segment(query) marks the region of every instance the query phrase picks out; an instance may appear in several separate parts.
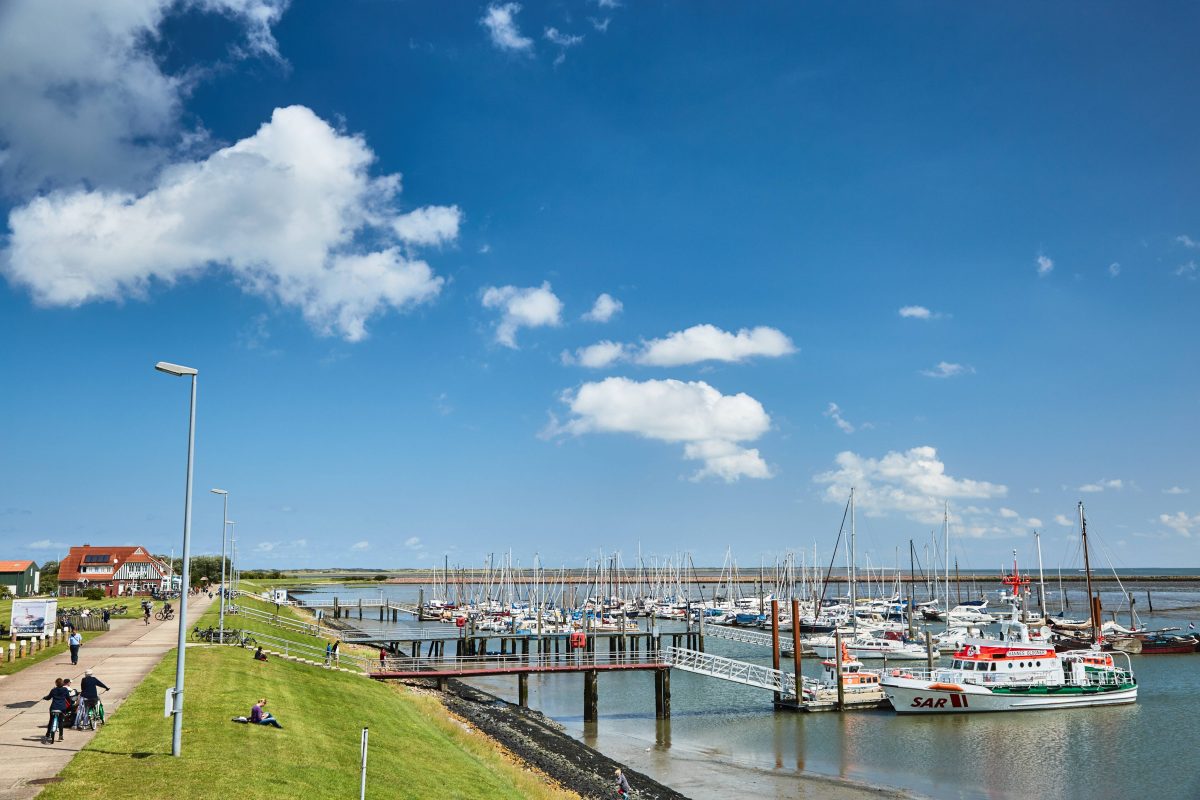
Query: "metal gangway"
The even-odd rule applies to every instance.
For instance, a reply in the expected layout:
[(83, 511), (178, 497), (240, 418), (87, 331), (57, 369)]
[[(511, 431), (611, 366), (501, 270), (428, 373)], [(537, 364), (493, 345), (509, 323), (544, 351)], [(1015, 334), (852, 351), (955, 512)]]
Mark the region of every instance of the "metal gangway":
[(694, 650), (675, 647), (663, 648), (663, 662), (673, 668), (779, 693), (784, 696), (795, 697), (795, 675), (784, 671)]
[(743, 643), (758, 645), (768, 648), (772, 648), (772, 638), (771, 634), (743, 628), (711, 624), (704, 627), (704, 637), (713, 637)]

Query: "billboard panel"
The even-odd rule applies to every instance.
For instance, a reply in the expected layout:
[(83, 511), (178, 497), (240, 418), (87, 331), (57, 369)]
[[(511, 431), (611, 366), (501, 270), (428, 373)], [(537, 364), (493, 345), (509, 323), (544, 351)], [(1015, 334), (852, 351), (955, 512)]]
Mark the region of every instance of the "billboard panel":
[(13, 634), (17, 636), (28, 637), (40, 636), (44, 633), (49, 634), (53, 632), (55, 628), (57, 611), (57, 599), (40, 599), (17, 599), (13, 601), (10, 626)]

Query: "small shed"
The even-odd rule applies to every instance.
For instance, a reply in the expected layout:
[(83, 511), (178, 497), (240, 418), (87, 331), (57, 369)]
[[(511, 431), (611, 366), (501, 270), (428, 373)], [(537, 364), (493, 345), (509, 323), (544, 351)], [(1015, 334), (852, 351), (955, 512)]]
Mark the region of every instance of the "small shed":
[(35, 562), (26, 560), (27, 561), (0, 561), (0, 585), (5, 585), (14, 596), (21, 597), (28, 597), (38, 593), (40, 580), (40, 572)]

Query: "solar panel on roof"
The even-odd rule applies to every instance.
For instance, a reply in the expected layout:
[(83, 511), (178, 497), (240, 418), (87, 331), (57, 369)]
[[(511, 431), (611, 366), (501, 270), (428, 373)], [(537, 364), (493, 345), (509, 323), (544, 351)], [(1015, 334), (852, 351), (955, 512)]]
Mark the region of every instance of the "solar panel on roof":
[(110, 559), (110, 555), (106, 554), (94, 554), (90, 555), (85, 555), (84, 559), (84, 563), (107, 563)]

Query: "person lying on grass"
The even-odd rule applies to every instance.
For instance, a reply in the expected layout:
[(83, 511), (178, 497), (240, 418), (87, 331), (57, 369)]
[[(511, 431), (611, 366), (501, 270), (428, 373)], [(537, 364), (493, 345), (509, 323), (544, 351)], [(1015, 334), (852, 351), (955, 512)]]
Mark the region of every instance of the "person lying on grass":
[(264, 709), (267, 703), (267, 698), (262, 698), (252, 707), (249, 722), (253, 724), (270, 725), (276, 728), (282, 728), (281, 724), (268, 712)]

